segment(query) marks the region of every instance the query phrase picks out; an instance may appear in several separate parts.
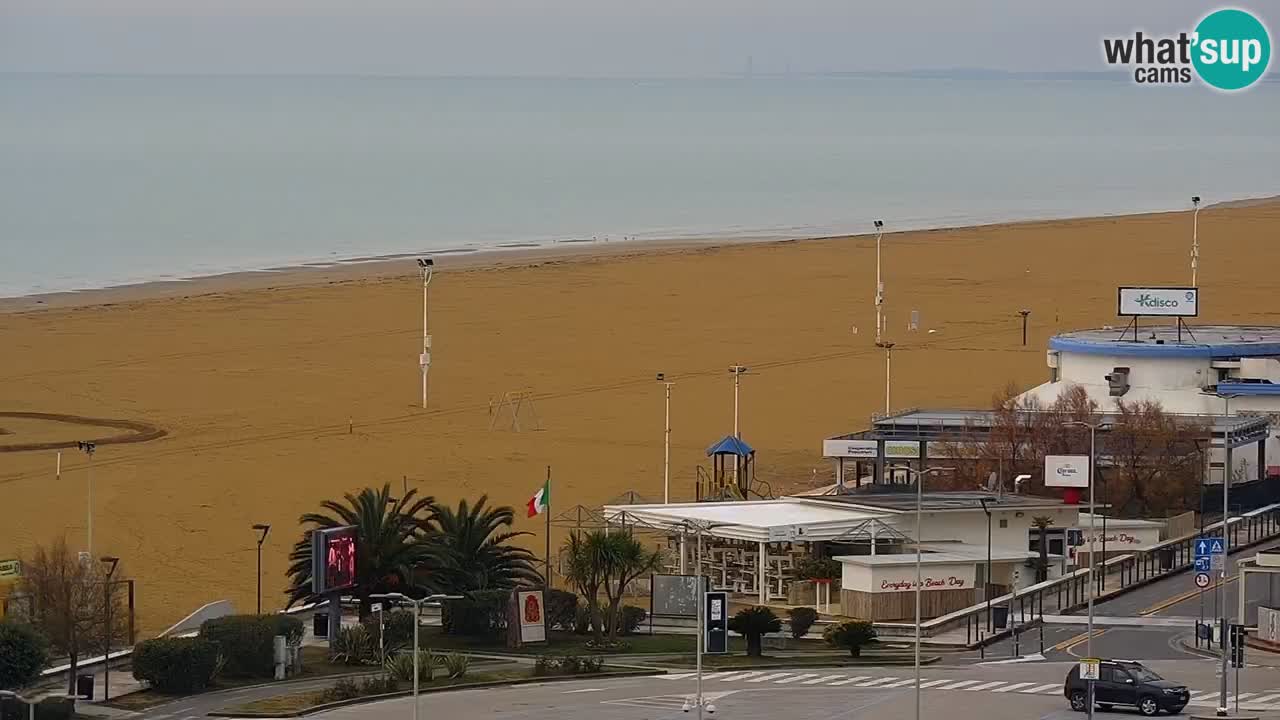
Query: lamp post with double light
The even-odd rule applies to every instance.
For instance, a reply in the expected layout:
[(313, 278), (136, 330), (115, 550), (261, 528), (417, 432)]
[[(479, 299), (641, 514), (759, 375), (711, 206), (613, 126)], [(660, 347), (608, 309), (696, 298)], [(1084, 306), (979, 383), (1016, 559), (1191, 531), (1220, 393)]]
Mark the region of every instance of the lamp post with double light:
[(449, 599), (462, 599), (461, 595), (435, 594), (419, 599), (412, 598), (402, 593), (382, 593), (369, 595), (370, 599), (381, 599), (394, 602), (404, 602), (412, 605), (414, 609), (413, 649), (413, 687), (412, 691), (413, 703), (413, 720), (419, 720), (419, 636), (420, 606), (426, 605)]
[[(1086, 428), (1090, 430), (1089, 473), (1089, 503), (1090, 525), (1089, 552), (1089, 590), (1087, 596), (1087, 628), (1086, 653), (1090, 658), (1094, 657), (1092, 651), (1092, 641), (1094, 634), (1094, 614), (1095, 584), (1097, 577), (1095, 569), (1096, 515), (1095, 497), (1096, 453), (1096, 434), (1099, 429), (1109, 429), (1113, 424), (1104, 422), (1090, 423), (1082, 421), (1067, 421), (1062, 426)], [(1089, 680), (1087, 684), (1087, 716), (1092, 720), (1094, 712), (1094, 680)]]
[(905, 467), (907, 474), (915, 479), (917, 487), (916, 494), (916, 522), (915, 535), (916, 555), (915, 568), (916, 572), (915, 589), (915, 634), (914, 643), (915, 719), (919, 720), (921, 716), (921, 630), (922, 546), (922, 522), (923, 488), (924, 477), (928, 475), (954, 471), (952, 467), (935, 467), (919, 470)]

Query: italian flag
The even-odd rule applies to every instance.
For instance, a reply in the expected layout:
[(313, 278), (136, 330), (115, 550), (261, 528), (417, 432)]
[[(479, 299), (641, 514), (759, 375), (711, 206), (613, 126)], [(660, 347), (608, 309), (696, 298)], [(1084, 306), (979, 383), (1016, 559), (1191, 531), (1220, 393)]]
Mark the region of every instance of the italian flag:
[(547, 511), (549, 507), (550, 489), (550, 480), (541, 488), (537, 492), (528, 502), (527, 506), (528, 512), (528, 517), (532, 518)]

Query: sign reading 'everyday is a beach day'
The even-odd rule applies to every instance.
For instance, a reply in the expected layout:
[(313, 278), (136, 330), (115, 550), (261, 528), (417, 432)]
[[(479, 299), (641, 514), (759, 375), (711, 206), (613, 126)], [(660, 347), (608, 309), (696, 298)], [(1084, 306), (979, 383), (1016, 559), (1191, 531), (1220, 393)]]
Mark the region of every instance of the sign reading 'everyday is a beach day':
[(1117, 315), (1122, 316), (1148, 316), (1193, 317), (1198, 316), (1198, 289), (1189, 287), (1163, 288), (1122, 287), (1118, 288), (1118, 306)]

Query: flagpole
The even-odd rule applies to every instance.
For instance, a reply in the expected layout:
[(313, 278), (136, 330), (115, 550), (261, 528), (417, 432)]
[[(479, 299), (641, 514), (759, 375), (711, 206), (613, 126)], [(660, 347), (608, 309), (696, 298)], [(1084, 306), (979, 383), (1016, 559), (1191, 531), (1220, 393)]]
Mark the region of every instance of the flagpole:
[(546, 526), (545, 551), (545, 584), (546, 588), (550, 589), (552, 585), (552, 580), (550, 560), (551, 556), (551, 519), (550, 496), (551, 474), (551, 466), (548, 464), (546, 485), (547, 493)]

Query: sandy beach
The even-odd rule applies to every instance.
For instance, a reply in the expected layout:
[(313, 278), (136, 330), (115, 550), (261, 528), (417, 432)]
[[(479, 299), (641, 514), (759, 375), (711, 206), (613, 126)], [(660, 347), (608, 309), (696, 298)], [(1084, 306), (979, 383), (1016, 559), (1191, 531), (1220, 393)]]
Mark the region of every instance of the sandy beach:
[[(9, 300), (0, 307), (0, 412), (58, 413), (145, 423), (167, 433), (157, 440), (100, 447), (93, 461), (94, 554), (115, 554), (138, 584), (139, 620), (144, 631), (157, 631), (208, 601), (227, 598), (244, 610), (254, 605), (254, 522), (273, 525), (264, 550), (265, 606), (281, 605), (287, 551), (300, 535), (296, 517), (324, 500), (369, 485), (411, 485), (446, 502), (487, 493), (496, 502), (521, 507), (553, 467), (553, 512), (601, 504), (630, 489), (654, 500), (662, 496), (663, 390), (654, 373), (673, 379), (672, 498), (692, 498), (696, 465), (708, 465), (703, 450), (732, 429), (732, 363), (748, 365), (741, 396), (743, 437), (758, 450), (758, 475), (783, 491), (827, 481), (832, 471), (820, 456), (822, 438), (863, 428), (883, 403), (884, 356), (874, 348), (874, 238), (863, 236), (779, 242), (595, 246), (440, 259), (430, 295), (434, 347), (430, 409), (418, 408), (421, 289), (412, 259)], [(982, 406), (1005, 383), (1030, 386), (1046, 377), (1045, 340), (1057, 330), (1124, 323), (1115, 318), (1115, 287), (1126, 284), (1179, 285), (1189, 282), (1190, 212), (1019, 224), (885, 235), (884, 259), (889, 339), (895, 342), (893, 406)], [(1280, 324), (1280, 202), (1205, 209), (1200, 215), (1202, 322)], [(64, 451), (61, 478), (55, 478), (55, 451), (0, 452), (0, 491), (7, 517), (0, 531), (0, 559), (14, 558), (64, 532), (74, 548), (84, 545), (88, 462), (74, 450)], [(96, 428), (0, 418), (0, 445), (77, 439)], [(489, 429), (494, 400), (513, 391), (530, 391), (542, 430)], [(542, 548), (542, 522), (520, 519), (532, 548)], [(1022, 347), (1020, 308), (1031, 309), (1029, 343)], [(911, 310), (920, 310), (920, 330), (907, 332)]]

